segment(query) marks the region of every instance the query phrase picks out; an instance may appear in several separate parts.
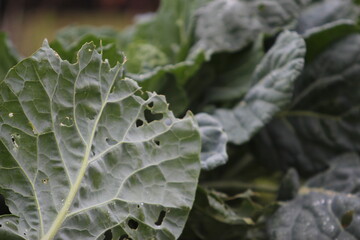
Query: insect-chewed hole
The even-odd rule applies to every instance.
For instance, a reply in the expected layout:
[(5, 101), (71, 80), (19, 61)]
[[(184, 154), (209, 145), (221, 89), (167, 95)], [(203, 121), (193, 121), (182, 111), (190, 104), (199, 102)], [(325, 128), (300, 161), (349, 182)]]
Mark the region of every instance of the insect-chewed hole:
[(107, 138), (105, 139), (108, 145), (115, 145), (117, 142), (114, 140), (110, 138)]
[(166, 215), (166, 213), (163, 209), (160, 213), (158, 218), (156, 222), (155, 221), (155, 225), (160, 226), (162, 223)]
[(353, 219), (354, 212), (352, 211), (348, 211), (342, 215), (341, 220), (341, 224), (343, 228), (347, 228), (351, 223)]
[(147, 122), (150, 123), (153, 121), (157, 120), (161, 120), (163, 118), (163, 114), (157, 113), (153, 113), (148, 109), (147, 108), (144, 112), (144, 116)]
[(104, 234), (104, 239), (102, 240), (112, 240), (113, 238), (112, 232), (110, 228), (109, 230), (107, 230)]
[(130, 237), (126, 234), (122, 235), (121, 235), (119, 239), (120, 240), (131, 240), (133, 239), (129, 238)]
[(141, 119), (137, 119), (136, 122), (136, 127), (141, 127), (143, 125), (143, 121)]
[(149, 108), (152, 108), (154, 106), (154, 102), (150, 102), (148, 105)]
[(5, 200), (3, 196), (1, 194), (0, 197), (0, 215), (4, 215), (11, 214), (11, 212), (9, 210), (8, 206), (5, 204)]
[(132, 219), (131, 218), (128, 222), (128, 226), (132, 229), (136, 230), (137, 229), (139, 224), (138, 223), (138, 222)]
[(154, 143), (158, 146), (160, 146), (160, 141), (158, 140), (154, 140)]
[(93, 144), (91, 147), (91, 156), (94, 157), (96, 155), (95, 151), (95, 147)]
[(0, 227), (2, 227), (2, 224), (0, 224)]

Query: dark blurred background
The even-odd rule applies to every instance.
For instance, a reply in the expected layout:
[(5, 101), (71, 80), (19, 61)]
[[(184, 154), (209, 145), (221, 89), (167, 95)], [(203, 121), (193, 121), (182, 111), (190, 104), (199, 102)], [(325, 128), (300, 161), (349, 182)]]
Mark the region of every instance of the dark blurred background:
[(32, 53), (41, 46), (43, 39), (46, 38), (51, 41), (54, 37), (57, 31), (68, 25), (80, 25), (109, 26), (120, 30), (132, 23), (133, 16), (137, 14), (154, 11), (158, 8), (159, 0), (0, 0), (0, 30), (6, 32), (20, 53), (26, 56)]

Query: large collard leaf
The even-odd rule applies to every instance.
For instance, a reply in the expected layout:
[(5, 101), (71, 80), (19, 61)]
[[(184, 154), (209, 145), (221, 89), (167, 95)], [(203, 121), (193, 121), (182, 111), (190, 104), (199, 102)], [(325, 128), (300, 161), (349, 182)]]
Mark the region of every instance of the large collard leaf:
[(283, 205), (272, 218), (268, 223), (268, 231), (270, 239), (288, 239), (292, 240), (303, 239), (359, 239), (360, 235), (359, 229), (360, 209), (360, 200), (359, 196), (360, 192), (359, 183), (360, 159), (358, 155), (354, 153), (348, 153), (337, 157), (333, 160), (331, 166), (328, 170), (313, 177), (307, 181), (306, 186), (300, 191), (300, 195), (292, 201)]
[(288, 105), (292, 96), (294, 82), (300, 73), (303, 67), (305, 51), (305, 45), (303, 39), (299, 37), (296, 33), (290, 32), (284, 32), (278, 38), (275, 44), (267, 53), (255, 70), (253, 77), (254, 86), (250, 89), (241, 102), (233, 109), (216, 109), (214, 115), (222, 124), (229, 137), (229, 141), (239, 145), (247, 141), (268, 122), (269, 122), (274, 115)]
[(360, 70), (359, 66), (360, 40), (360, 34), (352, 34), (332, 45), (315, 59), (306, 66), (302, 75), (297, 81), (294, 100), (292, 108), (279, 114), (258, 136), (255, 142), (256, 146), (261, 147), (263, 155), (257, 151), (259, 157), (271, 166), (284, 169), (293, 166), (303, 173), (313, 173), (326, 168), (333, 157), (348, 151), (360, 152), (358, 143), (360, 136), (358, 131), (359, 125), (358, 119), (360, 115), (359, 106)]
[(7, 38), (5, 33), (1, 32), (0, 33), (0, 81), (4, 78), (10, 68), (14, 66), (19, 61), (19, 57), (14, 48)]
[(5, 198), (12, 215), (5, 215), (0, 217), (0, 239), (7, 239), (11, 234), (11, 239), (49, 240), (54, 239), (97, 239), (107, 230), (113, 228), (132, 239), (175, 239), (180, 235), (193, 202), (200, 168), (199, 154), (200, 150), (200, 141), (196, 123), (191, 114), (182, 119), (176, 119), (168, 109), (164, 97), (149, 92), (146, 100), (135, 81), (121, 77), (122, 65), (118, 63), (113, 69), (95, 49), (94, 44), (85, 44), (78, 54), (78, 62), (74, 64), (61, 60), (45, 41), (42, 48), (31, 57), (24, 60), (14, 67), (0, 84), (0, 192)]
[(195, 117), (199, 126), (202, 144), (201, 155), (201, 161), (202, 169), (209, 170), (213, 169), (217, 167), (226, 163), (228, 159), (228, 156), (226, 151), (227, 137), (226, 133), (223, 130), (221, 125), (215, 118), (208, 114), (204, 113), (200, 113), (195, 115)]
[(209, 55), (220, 52), (234, 52), (242, 49), (255, 40), (260, 32), (272, 34), (293, 22), (300, 12), (302, 8), (309, 1), (280, 0), (282, 1), (268, 0), (247, 1), (245, 0), (216, 0), (209, 3), (204, 7), (197, 10), (197, 17), (195, 33), (196, 43), (193, 49), (205, 49)]

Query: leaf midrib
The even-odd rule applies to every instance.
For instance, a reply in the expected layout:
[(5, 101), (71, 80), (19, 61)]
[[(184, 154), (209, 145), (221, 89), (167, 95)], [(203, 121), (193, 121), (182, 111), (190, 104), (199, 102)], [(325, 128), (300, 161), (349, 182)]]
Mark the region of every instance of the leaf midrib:
[[(83, 177), (85, 176), (86, 170), (88, 166), (92, 143), (94, 138), (97, 126), (102, 115), (104, 109), (108, 101), (112, 86), (113, 86), (115, 81), (118, 76), (121, 69), (121, 66), (118, 65), (117, 68), (118, 68), (110, 85), (107, 93), (98, 115), (95, 122), (89, 139), (89, 143), (87, 144), (84, 157), (82, 161), (81, 167), (79, 171), (75, 182), (70, 189), (68, 196), (67, 196), (63, 206), (55, 219), (52, 224), (49, 230), (40, 240), (52, 240), (55, 236), (60, 228), (62, 224), (67, 217), (68, 210), (69, 210), (81, 184)], [(102, 62), (99, 64), (102, 65)], [(75, 104), (73, 107), (75, 108)], [(75, 91), (74, 94), (75, 96)]]

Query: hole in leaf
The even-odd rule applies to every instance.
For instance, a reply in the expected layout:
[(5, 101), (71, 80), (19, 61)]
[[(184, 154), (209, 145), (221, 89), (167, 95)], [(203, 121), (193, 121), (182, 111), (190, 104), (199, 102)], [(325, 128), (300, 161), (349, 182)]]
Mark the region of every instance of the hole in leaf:
[(138, 223), (138, 222), (132, 219), (131, 218), (128, 222), (128, 226), (132, 229), (136, 230), (137, 229), (139, 224)]
[(152, 108), (154, 106), (154, 102), (150, 102), (148, 105), (149, 108)]
[(143, 125), (143, 121), (141, 119), (137, 119), (136, 122), (136, 127), (139, 127)]
[(140, 208), (140, 205), (137, 205), (137, 208)]
[(1, 227), (2, 227), (1, 223), (0, 226)]
[(12, 134), (11, 136), (11, 140), (14, 147), (14, 148), (18, 148), (19, 147), (16, 141), (16, 138), (15, 137), (19, 138), (19, 134)]
[(346, 213), (342, 215), (341, 220), (341, 224), (343, 228), (347, 228), (351, 223), (353, 219), (354, 212), (353, 211), (350, 211), (346, 212)]
[(112, 232), (110, 229), (108, 230), (104, 233), (104, 239), (102, 240), (112, 240), (113, 237)]
[(92, 121), (93, 120), (95, 119), (96, 113), (88, 113), (87, 116), (88, 119)]
[(91, 147), (91, 153), (92, 157), (96, 155), (95, 151), (95, 147), (93, 144)]
[(120, 240), (131, 240), (133, 239), (129, 238), (130, 237), (126, 234), (122, 235), (121, 235), (119, 239)]
[(155, 221), (155, 225), (160, 226), (162, 223), (166, 215), (166, 213), (163, 209), (160, 213), (158, 218), (156, 222)]
[(158, 140), (154, 140), (154, 143), (158, 146), (160, 146), (160, 141)]
[(0, 215), (12, 214), (11, 213), (9, 210), (9, 209), (5, 203), (5, 200), (3, 196), (1, 194), (0, 197)]
[(115, 145), (117, 142), (114, 140), (110, 138), (106, 138), (106, 141), (108, 145)]
[(147, 108), (144, 112), (144, 115), (147, 122), (150, 123), (153, 121), (157, 120), (161, 120), (163, 116), (163, 114), (157, 113), (153, 113), (149, 110)]

